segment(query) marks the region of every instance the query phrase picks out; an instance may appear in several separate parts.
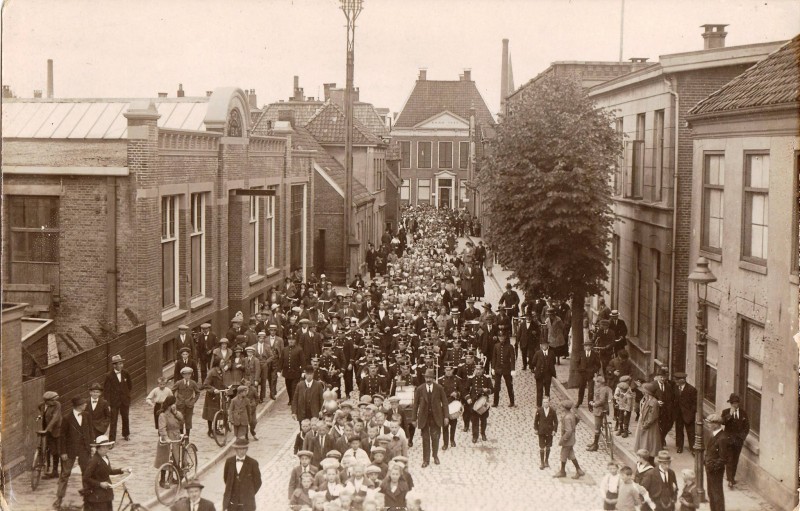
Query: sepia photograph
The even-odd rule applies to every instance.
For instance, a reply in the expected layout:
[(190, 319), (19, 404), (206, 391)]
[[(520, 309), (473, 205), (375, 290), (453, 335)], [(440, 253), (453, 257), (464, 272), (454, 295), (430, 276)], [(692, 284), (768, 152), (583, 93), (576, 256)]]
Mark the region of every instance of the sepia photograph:
[(800, 0), (0, 0), (1, 169), (0, 511), (800, 511)]

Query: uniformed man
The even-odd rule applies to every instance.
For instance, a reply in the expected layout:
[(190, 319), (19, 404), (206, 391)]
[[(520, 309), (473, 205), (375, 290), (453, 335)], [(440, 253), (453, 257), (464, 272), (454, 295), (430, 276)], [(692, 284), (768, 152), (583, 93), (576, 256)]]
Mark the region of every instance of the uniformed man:
[[(483, 374), (483, 367), (480, 365), (475, 365), (475, 375), (469, 385), (467, 402), (468, 406), (473, 406), (482, 396), (488, 400), (492, 393), (492, 382), (490, 378)], [(474, 410), (471, 415), (472, 439), (473, 443), (477, 443), (479, 431), (483, 441), (487, 441), (486, 432), (489, 413), (488, 407), (485, 412), (479, 413)]]
[[(460, 378), (454, 374), (454, 365), (450, 363), (445, 365), (445, 375), (439, 379), (439, 383), (443, 388), (448, 400), (448, 404), (455, 402), (460, 401), (464, 391), (464, 384)], [(443, 450), (447, 450), (449, 446), (456, 447), (455, 436), (457, 427), (458, 417), (451, 416), (448, 424), (443, 427), (442, 435), (443, 437)]]
[(293, 336), (288, 339), (288, 345), (281, 357), (282, 364), (281, 369), (285, 382), (289, 401), (288, 404), (291, 405), (294, 392), (296, 385), (302, 377), (304, 364), (304, 356), (302, 348), (296, 344), (296, 340)]
[(319, 361), (319, 365), (323, 372), (323, 382), (329, 389), (336, 389), (337, 397), (341, 397), (341, 383), (342, 361), (333, 353), (333, 343), (329, 341), (323, 345), (323, 354)]
[(510, 344), (508, 334), (504, 329), (499, 334), (500, 339), (499, 343), (495, 345), (492, 360), (492, 372), (494, 376), (494, 400), (493, 407), (497, 407), (499, 403), (500, 392), (501, 388), (501, 379), (505, 381), (506, 386), (509, 398), (509, 407), (515, 407), (514, 396), (513, 379), (515, 363), (515, 353), (513, 348)]
[(377, 393), (381, 393), (385, 391), (385, 382), (383, 377), (378, 374), (378, 363), (371, 363), (367, 366), (369, 373), (367, 376), (362, 378), (359, 388), (360, 393), (363, 395), (373, 395)]
[(464, 406), (463, 412), (464, 432), (468, 432), (471, 424), (473, 409), (467, 402), (467, 398), (469, 397), (469, 391), (473, 379), (475, 375), (475, 371), (476, 365), (474, 352), (467, 350), (465, 353), (465, 364), (457, 370), (457, 374), (463, 383), (464, 391), (462, 397), (462, 403)]

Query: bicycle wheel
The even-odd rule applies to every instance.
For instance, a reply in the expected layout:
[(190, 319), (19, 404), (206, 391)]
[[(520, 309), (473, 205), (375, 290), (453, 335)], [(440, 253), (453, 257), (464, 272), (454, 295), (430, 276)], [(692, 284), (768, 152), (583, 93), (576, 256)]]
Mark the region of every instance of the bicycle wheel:
[[(170, 463), (163, 463), (160, 467), (155, 476), (155, 493), (157, 498), (160, 503), (166, 506), (170, 506), (176, 501), (182, 485), (181, 477), (176, 467)], [(164, 475), (162, 482), (162, 471)]]
[(131, 511), (147, 511), (149, 510), (145, 507), (139, 504), (132, 504), (131, 508)]
[(606, 443), (609, 453), (611, 461), (615, 460), (614, 459), (614, 435), (609, 426), (609, 424), (606, 420), (605, 427)]
[(44, 460), (42, 458), (42, 453), (40, 449), (36, 449), (33, 459), (32, 463), (31, 478), (31, 489), (35, 491), (39, 484), (44, 464)]
[(190, 443), (186, 447), (184, 451), (183, 470), (186, 478), (188, 480), (196, 479), (197, 475), (198, 463), (197, 448), (194, 444)]
[(212, 423), (214, 438), (218, 446), (222, 447), (226, 445), (229, 431), (227, 417), (227, 412), (220, 410), (215, 413)]

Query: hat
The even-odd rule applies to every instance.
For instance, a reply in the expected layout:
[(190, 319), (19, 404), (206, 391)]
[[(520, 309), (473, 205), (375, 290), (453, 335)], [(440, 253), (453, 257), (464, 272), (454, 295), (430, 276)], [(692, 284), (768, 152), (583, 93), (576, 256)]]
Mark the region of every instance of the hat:
[(617, 386), (619, 388), (623, 390), (627, 390), (629, 388), (629, 384), (626, 382), (624, 382), (620, 381)]
[(113, 355), (111, 359), (111, 363), (114, 364), (124, 362), (124, 357), (123, 359), (121, 355)]
[(225, 343), (227, 344), (229, 342), (227, 338), (223, 337), (219, 339), (218, 343)]
[(58, 399), (59, 396), (57, 392), (51, 391), (46, 391), (43, 395), (43, 399), (46, 400), (53, 400)]
[(208, 323), (204, 323), (200, 325), (202, 329), (203, 328), (210, 328), (211, 326), (212, 325)]
[(370, 465), (365, 469), (365, 473), (368, 474), (374, 473), (379, 474), (381, 473), (381, 468), (375, 465)]
[(704, 421), (710, 423), (723, 424), (723, 422), (721, 418), (718, 414), (714, 413), (703, 419), (706, 420)]
[(489, 303), (484, 303), (483, 306), (484, 309), (490, 310), (492, 309), (492, 305)]
[(687, 374), (684, 372), (675, 372), (677, 373), (673, 373), (674, 378), (677, 379), (684, 379), (684, 381), (687, 377)]
[(611, 317), (618, 317), (619, 315), (619, 311), (617, 310), (612, 310), (610, 314)]
[(391, 442), (392, 438), (390, 435), (386, 434), (379, 434), (377, 437), (377, 441), (382, 442)]
[(391, 396), (388, 398), (388, 402), (393, 403), (397, 402), (398, 404), (400, 400), (401, 399), (397, 396)]
[(382, 396), (382, 395), (377, 393), (372, 396), (373, 398), (373, 402), (376, 399), (385, 400), (384, 396)]
[(331, 450), (326, 453), (326, 457), (329, 458), (341, 459), (342, 455), (338, 450)]
[(740, 396), (739, 395), (735, 393), (731, 393), (729, 399), (726, 401), (729, 403), (737, 403), (741, 402)]
[(666, 366), (661, 366), (657, 374), (660, 375), (664, 376), (668, 376), (669, 372), (669, 368)]
[(354, 404), (349, 400), (344, 400), (339, 404), (339, 408), (343, 408), (347, 407), (352, 409), (354, 406)]
[(434, 369), (426, 369), (425, 373), (425, 377), (435, 377), (435, 373)]
[(187, 326), (188, 325), (182, 324), (178, 326), (179, 331), (180, 330), (187, 330), (190, 328)]
[(77, 396), (72, 398), (71, 402), (73, 407), (79, 406), (87, 403), (87, 399), (85, 397)]
[(237, 438), (233, 444), (234, 449), (235, 448), (248, 448), (249, 446), (249, 442), (247, 438)]
[(409, 461), (407, 457), (400, 455), (402, 456), (396, 456), (390, 461), (396, 462), (400, 462), (405, 464), (409, 463), (407, 462)]
[(619, 378), (619, 382), (627, 382), (631, 379), (629, 375), (624, 375)]
[(240, 345), (238, 345), (233, 348), (234, 353), (235, 352), (242, 352), (243, 350), (242, 346)]
[(277, 303), (273, 303), (270, 307), (271, 310), (274, 310), (279, 308), (279, 305)]
[(247, 391), (248, 389), (248, 387), (244, 385), (239, 385), (237, 388), (237, 392)]
[(266, 337), (266, 332), (263, 330), (259, 330), (261, 331), (257, 332), (257, 336), (262, 337)]
[(364, 404), (368, 404), (372, 402), (372, 397), (369, 395), (365, 394), (360, 397), (360, 402)]
[(636, 455), (641, 457), (645, 457), (645, 458), (650, 456), (650, 452), (646, 449), (640, 449), (636, 451)]
[(186, 353), (191, 353), (191, 349), (187, 347), (182, 347), (184, 348), (180, 348), (178, 351), (179, 354)]
[(649, 382), (645, 384), (644, 384), (642, 388), (651, 395), (654, 395), (658, 388), (657, 384), (653, 382)]
[(194, 488), (203, 490), (204, 486), (196, 479), (194, 479), (183, 485), (183, 488), (188, 489)]
[(96, 437), (96, 441), (90, 444), (92, 447), (109, 446), (113, 445), (116, 443), (114, 441), (110, 440), (108, 436), (104, 435), (99, 435), (101, 436)]
[(268, 329), (277, 329), (277, 325), (273, 323), (271, 323), (268, 325)]
[(374, 453), (380, 452), (381, 453), (386, 453), (386, 448), (385, 448), (381, 446), (374, 446), (371, 448), (371, 452)]
[(572, 401), (570, 400), (565, 400), (561, 402), (561, 405), (567, 410), (571, 410), (574, 405)]
[(103, 391), (104, 389), (102, 385), (100, 383), (96, 382), (92, 384), (91, 384), (89, 388), (90, 391), (96, 390)]
[(313, 457), (313, 452), (306, 450), (299, 450), (297, 454), (298, 457), (306, 456), (309, 457)]
[(338, 469), (340, 465), (338, 459), (328, 458), (324, 458), (320, 463), (321, 466), (323, 470), (326, 470), (330, 468), (334, 468)]
[(254, 345), (250, 345), (245, 347), (245, 351), (250, 351), (255, 352), (256, 350), (255, 346)]
[(299, 324), (307, 324), (311, 323), (309, 319), (308, 318), (304, 318), (300, 320), (299, 319)]
[(656, 457), (656, 461), (659, 462), (666, 462), (668, 463), (672, 461), (672, 459), (668, 451), (666, 450), (662, 450), (660, 451), (659, 451)]
[(189, 374), (193, 373), (193, 369), (192, 368), (187, 366), (188, 367), (183, 367), (180, 371), (181, 374)]

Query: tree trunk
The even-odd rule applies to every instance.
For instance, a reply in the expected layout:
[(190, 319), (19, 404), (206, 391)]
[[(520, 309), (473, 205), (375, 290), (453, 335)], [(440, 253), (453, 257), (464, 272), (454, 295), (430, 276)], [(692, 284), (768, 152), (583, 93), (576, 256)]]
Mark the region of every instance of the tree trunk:
[(571, 324), (572, 340), (570, 350), (570, 365), (569, 378), (567, 384), (567, 388), (577, 388), (579, 385), (579, 375), (577, 369), (578, 359), (582, 351), (584, 342), (583, 327), (585, 299), (585, 294), (582, 292), (575, 294), (572, 299), (571, 308)]

